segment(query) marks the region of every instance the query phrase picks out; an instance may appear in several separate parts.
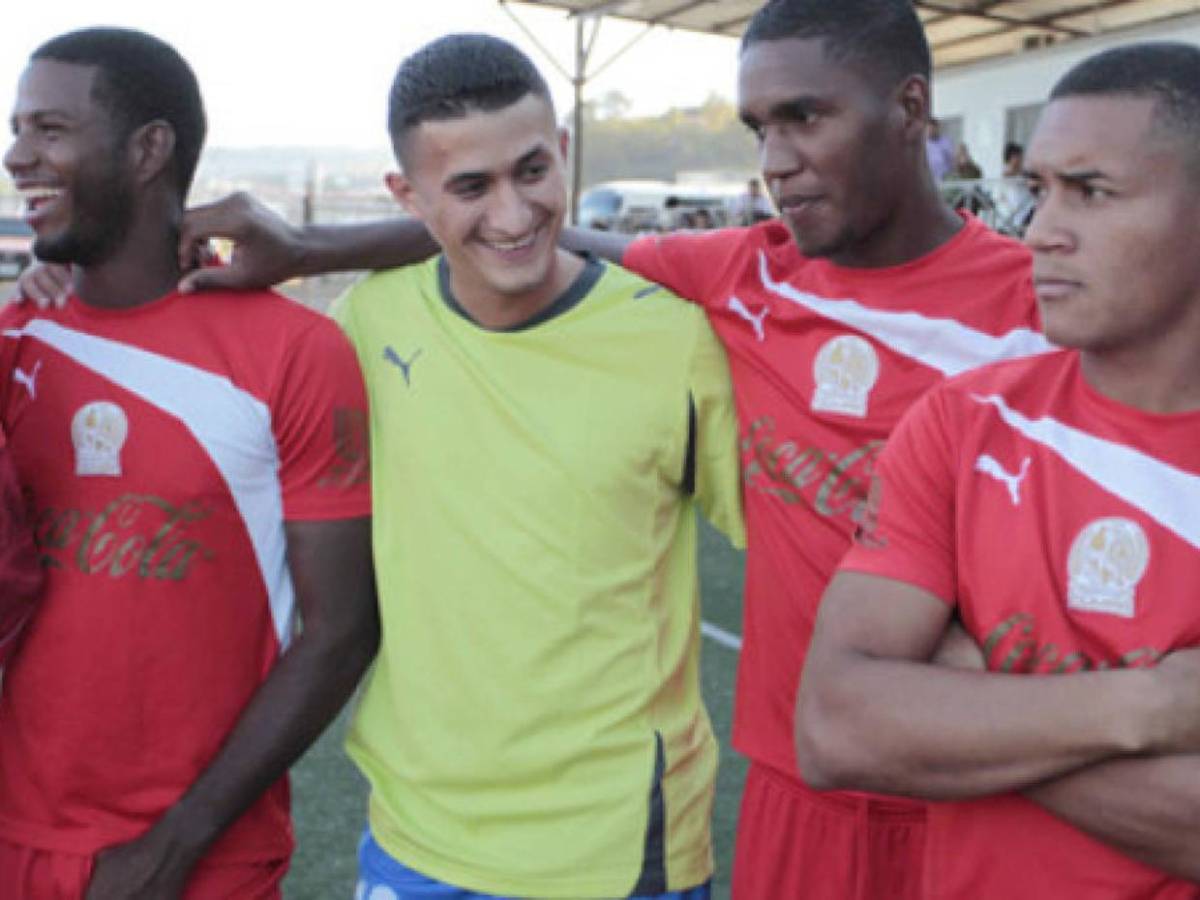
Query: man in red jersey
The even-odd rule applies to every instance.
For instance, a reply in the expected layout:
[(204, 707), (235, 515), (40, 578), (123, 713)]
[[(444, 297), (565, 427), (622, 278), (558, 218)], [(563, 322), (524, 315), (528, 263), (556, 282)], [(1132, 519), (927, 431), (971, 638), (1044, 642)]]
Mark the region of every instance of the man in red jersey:
[(365, 398), (353, 351), (332, 322), (275, 294), (210, 294), (192, 300), (176, 294), (178, 223), (206, 129), (196, 77), (173, 49), (146, 34), (119, 29), (91, 29), (56, 37), (35, 51), (20, 81), (4, 163), (23, 196), (38, 258), (74, 264), (74, 293), (61, 310), (9, 307), (0, 321), (0, 416), (20, 478), (35, 505), (37, 537), (49, 571), (42, 605), (5, 673), (0, 708), (0, 899), (152, 897), (276, 898), (293, 847), (285, 770), (341, 707), (373, 655), (378, 638), (370, 557)]
[[(899, 900), (916, 895), (923, 849), (924, 803), (854, 794), (826, 795), (808, 790), (796, 769), (793, 735), (794, 696), (820, 597), (864, 513), (872, 461), (903, 411), (941, 379), (985, 362), (1049, 349), (1038, 332), (1026, 250), (943, 205), (924, 158), (929, 112), (930, 51), (908, 0), (776, 0), (759, 11), (747, 28), (740, 61), (738, 103), (744, 121), (758, 136), (762, 171), (782, 218), (749, 228), (649, 237), (632, 242), (618, 235), (576, 230), (567, 237), (571, 246), (608, 257), (704, 306), (729, 355), (741, 426), (748, 537), (744, 638), (736, 696), (734, 745), (752, 760), (738, 828), (733, 890), (739, 900), (785, 897)], [(192, 213), (184, 238), (220, 234), (240, 242), (231, 267), (192, 273), (186, 286), (263, 284), (289, 276), (342, 268), (383, 268), (412, 262), (435, 249), (414, 222), (293, 230), (242, 196)]]
[[(1193, 245), (1200, 230), (1200, 47), (1165, 43), (1114, 48), (1082, 62), (1056, 85), (1029, 148), (1026, 167), (1038, 208), (1025, 239), (1033, 251), (1035, 285), (1047, 335), (1068, 350), (983, 368), (933, 390), (901, 423), (880, 460), (877, 508), (824, 598), (799, 697), (797, 744), (805, 777), (818, 786), (885, 791), (947, 801), (930, 805), (924, 896), (940, 898), (1200, 898), (1200, 650), (1200, 611), (1192, 597), (1200, 572), (1200, 260)], [(956, 611), (975, 645), (973, 672), (929, 665), (932, 650)]]

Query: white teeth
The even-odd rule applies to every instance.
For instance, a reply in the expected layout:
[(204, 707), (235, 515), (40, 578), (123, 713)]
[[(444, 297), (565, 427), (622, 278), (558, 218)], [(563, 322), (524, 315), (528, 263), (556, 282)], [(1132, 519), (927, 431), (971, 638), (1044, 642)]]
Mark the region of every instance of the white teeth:
[(489, 242), (492, 247), (503, 252), (509, 252), (523, 249), (533, 244), (536, 237), (536, 232), (518, 241), (506, 242), (491, 241)]
[(29, 187), (18, 188), (18, 195), (22, 197), (26, 202), (55, 199), (64, 192), (60, 189), (52, 188), (41, 186)]
[(46, 203), (53, 201), (63, 194), (62, 190), (43, 186), (18, 188), (18, 194), (24, 201), (27, 210), (34, 210)]

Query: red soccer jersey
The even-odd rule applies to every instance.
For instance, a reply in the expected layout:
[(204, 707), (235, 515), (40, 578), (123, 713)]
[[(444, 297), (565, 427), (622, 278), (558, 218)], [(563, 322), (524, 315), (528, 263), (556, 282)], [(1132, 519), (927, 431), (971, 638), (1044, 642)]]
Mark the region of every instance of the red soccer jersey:
[[(1064, 673), (1099, 667), (1150, 666), (1171, 650), (1200, 644), (1200, 614), (1189, 596), (1200, 576), (1200, 471), (1200, 413), (1172, 416), (1149, 415), (1120, 405), (1093, 391), (1082, 378), (1077, 353), (1063, 351), (1034, 359), (1002, 363), (953, 381), (921, 403), (897, 430), (879, 463), (880, 493), (876, 520), (841, 566), (914, 584), (957, 606), (965, 626), (984, 650), (991, 671), (1019, 673)], [(1200, 889), (1134, 862), (1015, 794), (963, 802), (930, 804), (926, 867), (927, 896), (938, 898), (1198, 898)]]
[(32, 613), (39, 598), (42, 576), (22, 493), (4, 433), (0, 430), (0, 668), (4, 665), (17, 645), (17, 639)]
[(747, 756), (799, 779), (793, 739), (794, 699), (819, 600), (851, 538), (865, 502), (873, 460), (899, 418), (915, 400), (945, 377), (996, 359), (1045, 350), (1048, 346), (1038, 332), (1028, 252), (968, 215), (960, 232), (937, 250), (906, 265), (882, 269), (852, 269), (801, 256), (784, 225), (774, 221), (750, 228), (649, 237), (632, 244), (623, 261), (629, 268), (704, 306), (728, 353), (740, 421), (748, 544), (744, 601), (744, 642), (739, 664), (733, 744)]
[[(207, 765), (288, 641), (293, 624), (293, 588), (286, 560), (285, 520), (336, 519), (370, 514), (365, 447), (366, 397), (353, 351), (333, 322), (276, 294), (172, 295), (132, 310), (104, 311), (73, 300), (61, 312), (11, 306), (0, 315), (0, 411), (20, 477), (34, 498), (36, 535), (48, 572), (43, 604), (6, 672), (0, 704), (0, 836), (22, 845), (83, 854), (138, 836), (172, 804)], [(287, 857), (292, 847), (286, 780), (281, 778), (216, 844), (208, 859), (259, 860)]]

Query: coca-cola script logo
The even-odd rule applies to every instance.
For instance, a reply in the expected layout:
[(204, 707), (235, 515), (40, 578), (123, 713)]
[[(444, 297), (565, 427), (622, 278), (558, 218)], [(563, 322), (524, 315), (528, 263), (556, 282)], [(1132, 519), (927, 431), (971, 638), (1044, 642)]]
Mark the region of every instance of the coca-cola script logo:
[(874, 461), (885, 443), (881, 440), (873, 440), (843, 455), (817, 447), (801, 447), (793, 440), (781, 440), (777, 437), (775, 421), (771, 416), (762, 416), (751, 424), (741, 442), (743, 454), (743, 475), (747, 487), (776, 497), (789, 504), (801, 502), (807, 492), (812, 494), (812, 505), (821, 514), (828, 517), (847, 515), (855, 522), (861, 522), (867, 516)]
[(180, 581), (186, 578), (196, 560), (212, 560), (215, 554), (190, 534), (190, 526), (208, 517), (209, 511), (197, 503), (177, 505), (152, 495), (127, 493), (117, 497), (97, 512), (74, 509), (43, 509), (37, 517), (35, 534), (45, 564), (53, 568), (74, 568), (85, 574), (120, 578), (131, 574), (144, 579)]
[(1082, 651), (1072, 650), (1041, 639), (1037, 633), (1037, 621), (1031, 613), (1018, 612), (1002, 620), (993, 628), (984, 641), (981, 648), (990, 671), (1021, 674), (1068, 674), (1074, 672), (1123, 668), (1151, 667), (1161, 660), (1164, 654), (1151, 646), (1131, 650), (1112, 660), (1098, 659)]

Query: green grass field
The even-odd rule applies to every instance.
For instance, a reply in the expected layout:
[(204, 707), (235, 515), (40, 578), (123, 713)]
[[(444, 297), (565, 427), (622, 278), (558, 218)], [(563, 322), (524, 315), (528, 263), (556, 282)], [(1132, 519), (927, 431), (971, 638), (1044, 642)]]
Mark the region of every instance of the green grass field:
[[(348, 717), (345, 712), (293, 770), (293, 805), (299, 845), (285, 887), (286, 900), (351, 900), (354, 888), (356, 844), (365, 820), (366, 786), (341, 749)], [(716, 872), (713, 897), (723, 900), (729, 896), (728, 883), (738, 799), (745, 770), (744, 760), (732, 753), (729, 744), (736, 652), (705, 638), (702, 649), (702, 675), (705, 698), (722, 748), (713, 823), (716, 846)], [(740, 633), (740, 602), (743, 566), (742, 554), (731, 549), (725, 540), (706, 526), (702, 527), (700, 567), (705, 620), (733, 634)]]

